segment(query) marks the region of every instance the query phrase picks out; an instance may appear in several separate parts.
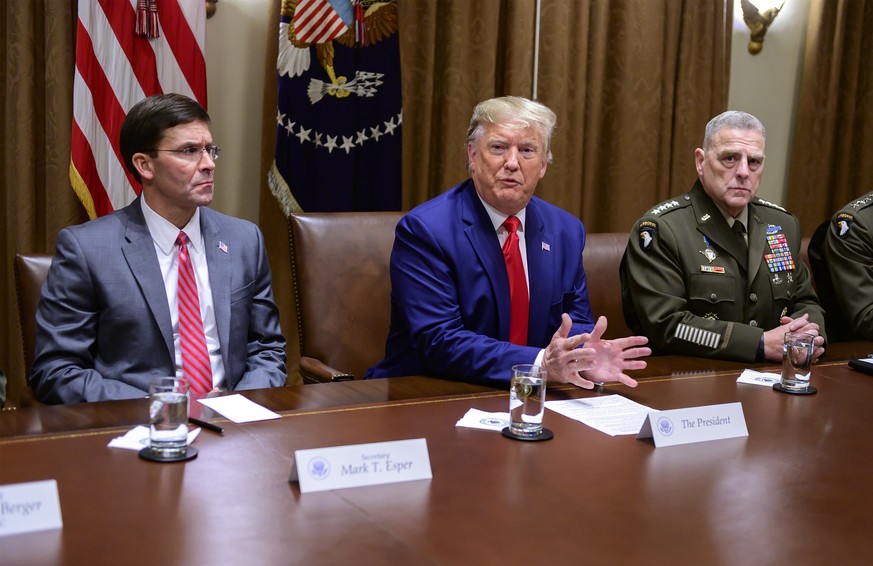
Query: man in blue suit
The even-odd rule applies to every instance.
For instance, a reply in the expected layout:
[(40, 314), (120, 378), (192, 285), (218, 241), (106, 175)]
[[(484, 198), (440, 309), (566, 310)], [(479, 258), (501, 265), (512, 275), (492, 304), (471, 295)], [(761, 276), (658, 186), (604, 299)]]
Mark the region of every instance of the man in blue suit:
[[(595, 323), (590, 307), (582, 261), (585, 233), (580, 220), (532, 195), (551, 160), (550, 142), (556, 115), (543, 104), (518, 97), (504, 97), (484, 101), (475, 108), (468, 133), (467, 158), (471, 178), (405, 215), (398, 224), (391, 258), (392, 316), (385, 358), (368, 372), (367, 379), (411, 375), (430, 375), (469, 381), (509, 381), (511, 365), (536, 363), (544, 367), (551, 382), (569, 382), (591, 389), (595, 382), (618, 381), (634, 387), (637, 383), (623, 372), (646, 367), (640, 358), (650, 354), (645, 337), (631, 337), (610, 341), (600, 339), (607, 326), (604, 316)], [(521, 264), (511, 259), (514, 245)]]
[(213, 145), (207, 112), (195, 101), (178, 94), (152, 96), (131, 107), (120, 132), (121, 153), (128, 170), (142, 185), (142, 194), (128, 206), (102, 218), (62, 230), (57, 237), (57, 251), (45, 283), (37, 315), (36, 351), (30, 381), (37, 398), (49, 404), (145, 397), (150, 379), (165, 376), (189, 377), (184, 370), (179, 318), (179, 263), (181, 246), (187, 247), (185, 262), (192, 267), (197, 293), (193, 298), (196, 322), (201, 346), (202, 392), (214, 389), (233, 390), (283, 385), (286, 379), (284, 341), (272, 293), (270, 269), (261, 233), (254, 224), (207, 209), (213, 198), (215, 162), (221, 149)]

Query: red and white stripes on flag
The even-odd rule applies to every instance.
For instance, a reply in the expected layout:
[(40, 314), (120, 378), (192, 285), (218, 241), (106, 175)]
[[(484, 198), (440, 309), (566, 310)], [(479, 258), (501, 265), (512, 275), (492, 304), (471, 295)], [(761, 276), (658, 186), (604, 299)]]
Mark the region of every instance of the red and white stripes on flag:
[[(348, 25), (335, 8), (330, 0), (299, 0), (292, 21), (292, 25), (297, 38), (303, 42), (315, 44), (329, 41), (341, 35), (348, 29)], [(350, 5), (347, 0), (333, 0), (337, 4), (336, 8), (349, 10)]]
[[(127, 171), (118, 148), (120, 128), (128, 109), (149, 95), (173, 92), (187, 95), (206, 107), (205, 24), (206, 16), (204, 0), (79, 0), (74, 85), (72, 139), (70, 178), (73, 187), (92, 219), (109, 213), (130, 203), (141, 192), (141, 187)], [(141, 4), (157, 7), (157, 38), (137, 35), (137, 10)]]

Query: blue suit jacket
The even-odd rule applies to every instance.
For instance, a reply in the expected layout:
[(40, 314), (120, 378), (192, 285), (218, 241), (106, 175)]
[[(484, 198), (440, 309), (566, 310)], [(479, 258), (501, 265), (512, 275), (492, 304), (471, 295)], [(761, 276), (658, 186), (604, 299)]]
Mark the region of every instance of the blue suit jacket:
[(443, 194), (415, 208), (401, 219), (397, 227), (391, 258), (392, 306), (391, 325), (384, 359), (367, 373), (367, 378), (392, 377), (406, 375), (430, 375), (469, 381), (508, 380), (511, 365), (534, 362), (539, 350), (546, 346), (559, 326), (562, 313), (567, 312), (574, 321), (573, 334), (591, 331), (593, 324), (582, 261), (585, 233), (581, 222), (570, 214), (533, 196), (526, 209), (525, 236), (530, 294), (528, 347), (508, 343), (510, 302), (507, 271), (495, 231), (470, 179)]
[[(110, 215), (62, 230), (58, 235), (56, 254), (44, 285), (37, 315), (36, 351), (30, 381), (37, 398), (50, 404), (141, 397), (146, 396), (150, 378), (175, 375), (174, 346), (170, 310), (154, 244), (137, 199), (130, 205)], [(255, 224), (202, 208), (200, 217), (227, 389), (236, 389), (281, 386), (286, 380), (284, 341), (272, 292), (270, 271), (262, 236)], [(219, 241), (225, 244), (226, 252), (219, 248)]]

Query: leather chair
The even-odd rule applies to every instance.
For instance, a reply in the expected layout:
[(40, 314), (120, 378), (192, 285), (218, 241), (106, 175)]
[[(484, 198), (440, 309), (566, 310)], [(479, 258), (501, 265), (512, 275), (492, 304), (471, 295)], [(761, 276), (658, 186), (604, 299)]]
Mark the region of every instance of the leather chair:
[(588, 288), (589, 299), (594, 317), (607, 316), (608, 324), (604, 338), (612, 339), (630, 336), (631, 332), (625, 322), (622, 309), (621, 285), (619, 271), (620, 263), (629, 239), (628, 233), (587, 233), (583, 256), (583, 265), (585, 270)]
[(20, 391), (19, 404), (25, 406), (35, 403), (33, 392), (27, 381), (29, 376), (34, 358), (35, 348), (36, 323), (35, 316), (40, 299), (42, 286), (52, 262), (52, 254), (16, 254), (14, 264), (15, 284), (18, 303), (20, 327), (23, 345), (24, 363), (24, 378), (21, 383), (8, 383), (9, 392), (13, 390)]
[(300, 351), (299, 369), (305, 383), (312, 383), (361, 379), (368, 368), (378, 362), (384, 355), (390, 320), (390, 290), (389, 263), (396, 224), (404, 213), (398, 212), (310, 213), (292, 214), (289, 220), (289, 233)]

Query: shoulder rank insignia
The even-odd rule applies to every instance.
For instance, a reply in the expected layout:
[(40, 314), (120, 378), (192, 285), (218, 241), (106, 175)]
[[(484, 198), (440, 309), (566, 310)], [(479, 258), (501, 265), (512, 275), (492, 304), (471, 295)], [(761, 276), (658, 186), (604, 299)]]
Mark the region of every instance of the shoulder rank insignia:
[(640, 222), (639, 230), (640, 244), (641, 251), (647, 251), (651, 249), (657, 229), (657, 224), (652, 221), (645, 220)]
[(847, 236), (854, 221), (854, 217), (850, 214), (841, 212), (837, 214), (834, 220), (834, 225), (838, 236), (842, 239)]
[(850, 206), (856, 209), (864, 208), (873, 201), (873, 193), (869, 193), (862, 198), (853, 202)]
[(758, 198), (756, 200), (758, 204), (761, 204), (781, 211), (786, 212), (788, 211), (784, 208), (771, 202)]
[(657, 215), (676, 207), (680, 204), (675, 200), (670, 200), (659, 205), (651, 210), (649, 214)]

